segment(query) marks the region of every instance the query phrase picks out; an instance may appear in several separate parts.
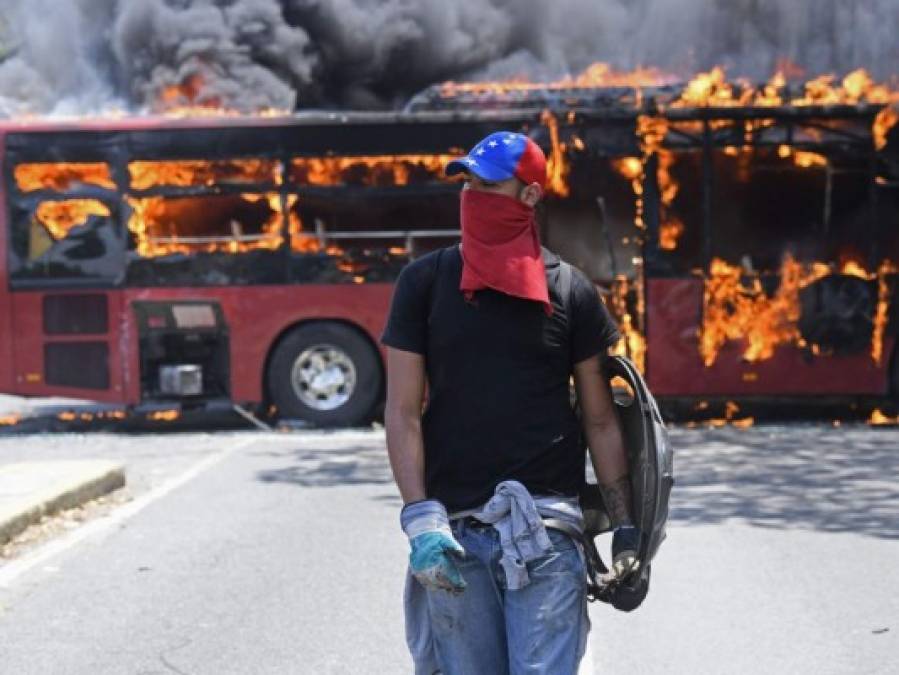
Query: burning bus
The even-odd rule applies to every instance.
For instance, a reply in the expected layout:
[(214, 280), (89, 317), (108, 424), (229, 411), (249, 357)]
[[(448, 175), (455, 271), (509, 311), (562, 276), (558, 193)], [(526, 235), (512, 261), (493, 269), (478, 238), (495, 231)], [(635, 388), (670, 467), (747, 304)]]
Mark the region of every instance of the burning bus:
[(458, 240), (458, 182), (443, 177), (443, 164), (492, 131), (518, 129), (542, 144), (550, 160), (551, 189), (540, 216), (543, 241), (596, 280), (625, 334), (617, 349), (634, 357), (660, 399), (898, 395), (896, 296), (899, 267), (899, 153), (892, 93), (857, 72), (840, 83), (818, 79), (793, 90), (777, 77), (765, 86), (734, 85), (715, 70), (684, 86), (658, 83), (652, 73), (620, 82), (605, 71), (599, 80), (574, 80), (546, 85), (444, 84), (421, 93), (401, 112), (310, 112), (290, 116), (153, 118), (10, 122), (0, 128), (3, 169), (0, 303), (6, 327), (0, 334), (0, 391), (28, 396), (66, 395), (148, 409), (253, 404), (320, 425), (353, 425), (375, 416), (384, 395), (383, 357), (377, 342), (386, 315), (394, 279), (411, 257)]

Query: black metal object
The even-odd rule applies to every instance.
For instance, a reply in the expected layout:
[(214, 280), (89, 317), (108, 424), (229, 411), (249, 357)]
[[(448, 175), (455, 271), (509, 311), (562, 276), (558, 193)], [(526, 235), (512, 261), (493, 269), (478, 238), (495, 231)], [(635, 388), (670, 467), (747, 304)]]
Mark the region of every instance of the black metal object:
[[(141, 402), (173, 402), (189, 404), (230, 397), (230, 377), (229, 330), (220, 305), (214, 301), (134, 301), (132, 305), (138, 329), (138, 334), (141, 392)], [(196, 364), (202, 368), (203, 391), (200, 395), (182, 398), (172, 397), (161, 392), (159, 370), (162, 365)]]

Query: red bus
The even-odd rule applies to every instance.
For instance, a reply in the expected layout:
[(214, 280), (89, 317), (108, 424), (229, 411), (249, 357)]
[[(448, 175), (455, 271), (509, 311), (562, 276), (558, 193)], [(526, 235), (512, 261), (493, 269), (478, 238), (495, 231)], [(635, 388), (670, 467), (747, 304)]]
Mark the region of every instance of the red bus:
[[(650, 387), (662, 398), (855, 395), (882, 396), (897, 388), (895, 298), (899, 202), (889, 157), (873, 146), (870, 128), (877, 106), (792, 110), (659, 109), (650, 97), (623, 106), (577, 91), (552, 116), (526, 100), (473, 112), (439, 101), (444, 110), (408, 110), (401, 113), (310, 113), (284, 118), (134, 119), (8, 124), (0, 129), (3, 167), (0, 307), (5, 327), (0, 334), (0, 391), (26, 396), (64, 395), (149, 409), (248, 404), (321, 425), (356, 425), (376, 416), (384, 395), (383, 355), (378, 346), (394, 279), (412, 256), (457, 241), (458, 184), (442, 177), (442, 165), (488, 133), (509, 127), (531, 134), (550, 155), (554, 189), (540, 215), (544, 242), (598, 281), (627, 335), (622, 346), (643, 365)], [(648, 143), (647, 118), (665, 126)]]

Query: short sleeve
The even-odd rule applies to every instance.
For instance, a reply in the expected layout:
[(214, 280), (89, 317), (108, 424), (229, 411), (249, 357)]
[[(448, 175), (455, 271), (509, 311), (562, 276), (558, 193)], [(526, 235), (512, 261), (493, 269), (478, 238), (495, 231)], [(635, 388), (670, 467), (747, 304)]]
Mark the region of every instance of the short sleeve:
[(571, 363), (575, 364), (600, 353), (604, 353), (620, 339), (620, 334), (614, 321), (600, 298), (594, 285), (580, 270), (573, 270), (571, 295), (572, 319), (571, 342)]
[(429, 306), (428, 300), (433, 277), (432, 260), (431, 256), (426, 256), (407, 265), (399, 275), (395, 286), (385, 329), (381, 337), (382, 344), (401, 350), (424, 354), (427, 346), (427, 326)]

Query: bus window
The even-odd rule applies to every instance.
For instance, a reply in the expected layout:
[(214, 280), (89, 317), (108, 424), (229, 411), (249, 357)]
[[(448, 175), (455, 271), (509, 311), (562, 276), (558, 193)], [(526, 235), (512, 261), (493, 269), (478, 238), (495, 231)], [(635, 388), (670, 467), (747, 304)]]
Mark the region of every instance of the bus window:
[(444, 176), (444, 167), (455, 155), (433, 154), (429, 155), (387, 155), (293, 158), (290, 163), (288, 183), (295, 192), (289, 204), (290, 255), (289, 274), (292, 281), (342, 283), (393, 282), (410, 258), (458, 241), (458, 181)]
[(117, 231), (115, 207), (112, 202), (93, 199), (61, 199), (41, 201), (32, 207), (14, 203), (11, 209), (12, 218), (10, 259), (11, 279), (13, 283), (29, 280), (68, 279), (74, 278), (116, 280), (121, 275), (123, 244)]
[(720, 151), (714, 152), (713, 171), (714, 179), (712, 209), (712, 256), (743, 265), (748, 270), (775, 272), (779, 270), (784, 254), (790, 252), (794, 257), (811, 262), (823, 257), (825, 192), (826, 182), (825, 167), (827, 160), (821, 156), (805, 153), (802, 165), (795, 160), (792, 149), (760, 148), (731, 153)]
[(283, 269), (279, 252), (284, 242), (284, 220), (279, 187), (282, 181), (280, 162), (265, 158), (234, 158), (230, 159), (136, 160), (128, 162), (129, 191), (125, 199), (128, 207), (127, 230), (129, 236), (127, 278), (130, 285), (222, 285), (248, 283), (279, 283)]
[(449, 185), (442, 188), (419, 190), (412, 188), (381, 194), (377, 190), (293, 195), (290, 205), (290, 276), (295, 281), (343, 282), (393, 282), (409, 259), (458, 241), (458, 194), (455, 186)]
[(283, 219), (279, 193), (245, 193), (221, 195), (126, 197), (130, 211), (127, 227), (130, 238), (127, 273), (128, 284), (147, 285), (224, 285), (236, 283), (278, 283), (277, 251), (283, 244)]

